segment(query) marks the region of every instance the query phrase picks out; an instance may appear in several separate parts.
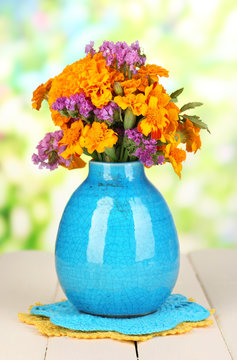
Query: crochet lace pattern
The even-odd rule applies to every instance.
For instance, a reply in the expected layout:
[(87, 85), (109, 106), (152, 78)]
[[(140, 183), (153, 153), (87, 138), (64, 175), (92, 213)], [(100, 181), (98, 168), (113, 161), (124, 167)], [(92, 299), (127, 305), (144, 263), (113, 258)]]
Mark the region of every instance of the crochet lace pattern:
[(109, 318), (85, 314), (78, 311), (67, 301), (63, 301), (56, 303), (45, 305), (36, 304), (36, 306), (30, 308), (31, 313), (26, 314), (22, 312), (18, 314), (19, 319), (27, 324), (34, 325), (41, 334), (48, 336), (67, 336), (80, 339), (88, 339), (109, 338), (117, 340), (136, 341), (144, 341), (150, 339), (155, 336), (162, 336), (186, 333), (195, 328), (209, 326), (214, 322), (207, 318), (214, 313), (214, 310), (208, 310), (195, 302), (192, 298), (188, 299), (182, 295), (175, 294), (170, 296), (162, 306), (155, 313), (135, 318)]

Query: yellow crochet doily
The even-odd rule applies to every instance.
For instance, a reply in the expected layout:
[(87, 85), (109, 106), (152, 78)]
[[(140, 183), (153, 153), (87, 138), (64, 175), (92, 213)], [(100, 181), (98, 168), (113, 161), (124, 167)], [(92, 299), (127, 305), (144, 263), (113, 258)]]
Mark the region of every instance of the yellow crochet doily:
[[(107, 331), (85, 332), (72, 330), (55, 325), (51, 323), (48, 317), (23, 313), (19, 313), (18, 316), (20, 320), (27, 324), (34, 325), (39, 332), (44, 335), (50, 337), (54, 336), (58, 337), (63, 336), (67, 336), (80, 339), (93, 339), (110, 338), (115, 340), (136, 341), (145, 341), (153, 337), (158, 336), (165, 336), (169, 335), (182, 334), (190, 331), (195, 328), (209, 326), (213, 324), (212, 320), (208, 318), (208, 319), (202, 321), (192, 322), (185, 322), (178, 324), (175, 328), (168, 330), (149, 334), (139, 335), (128, 335), (120, 333), (113, 331)], [(216, 311), (212, 308), (210, 311), (211, 315)], [(189, 301), (194, 301), (193, 299), (189, 299)], [(34, 305), (42, 305), (37, 303)], [(33, 307), (31, 305), (30, 309)]]

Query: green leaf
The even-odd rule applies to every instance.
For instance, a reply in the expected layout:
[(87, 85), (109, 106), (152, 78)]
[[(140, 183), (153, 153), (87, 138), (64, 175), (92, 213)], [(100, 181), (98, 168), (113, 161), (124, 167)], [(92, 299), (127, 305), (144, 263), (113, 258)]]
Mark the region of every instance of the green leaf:
[(78, 111), (74, 110), (76, 111), (69, 111), (68, 109), (68, 112), (69, 116), (73, 118), (77, 118), (79, 114)]
[(186, 118), (190, 120), (190, 121), (194, 121), (200, 119), (200, 117), (195, 115), (185, 115), (187, 114), (181, 116), (185, 119), (186, 119)]
[(86, 148), (83, 148), (83, 153), (88, 156), (92, 156), (93, 155), (89, 153)]
[(113, 147), (105, 147), (105, 151), (104, 149), (105, 154), (109, 156), (112, 160), (116, 162), (117, 160), (116, 151), (115, 153), (115, 148)]
[(163, 151), (159, 150), (155, 153), (157, 154), (155, 155), (162, 156), (164, 155)]
[(184, 88), (181, 88), (177, 90), (170, 94), (170, 97), (173, 98), (171, 99), (176, 98), (183, 92)]
[(169, 142), (165, 142), (165, 143), (159, 140), (157, 142), (157, 146), (167, 145), (168, 143)]
[(199, 102), (192, 102), (188, 103), (182, 106), (180, 110), (180, 113), (185, 111), (186, 110), (195, 108), (195, 107), (203, 105), (203, 103)]
[(129, 154), (127, 149), (125, 149), (124, 153), (123, 162), (127, 162)]
[(206, 124), (200, 120), (200, 117), (196, 116), (192, 116), (184, 115), (183, 117), (186, 119), (188, 119), (197, 127), (201, 129), (205, 129), (210, 133), (209, 129), (208, 128), (207, 124)]
[(91, 157), (97, 161), (98, 161), (98, 158), (97, 153), (95, 150), (93, 153), (89, 153), (86, 148), (83, 148), (83, 153), (86, 155)]
[(118, 145), (115, 150), (116, 157), (119, 158), (120, 152), (120, 148)]
[(138, 158), (137, 157), (133, 155), (129, 155), (129, 160), (132, 161), (136, 161)]
[(170, 102), (177, 103), (178, 101), (178, 99), (176, 98), (172, 98), (170, 101)]
[(122, 113), (121, 112), (121, 108), (119, 108), (119, 113), (120, 121), (123, 122)]
[(66, 109), (62, 109), (64, 110), (60, 110), (59, 113), (63, 116), (69, 117), (69, 115)]

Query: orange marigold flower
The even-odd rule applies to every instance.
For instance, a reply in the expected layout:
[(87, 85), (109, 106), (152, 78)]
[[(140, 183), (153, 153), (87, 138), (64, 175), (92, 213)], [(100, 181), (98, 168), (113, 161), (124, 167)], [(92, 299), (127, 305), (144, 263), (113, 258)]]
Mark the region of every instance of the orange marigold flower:
[(119, 71), (112, 68), (109, 68), (110, 76), (110, 80), (112, 84), (115, 82), (120, 82), (124, 81), (124, 77), (123, 73), (122, 73)]
[(169, 121), (166, 116), (167, 114), (167, 110), (163, 107), (159, 107), (158, 105), (158, 101), (157, 97), (151, 95), (149, 101), (147, 111), (145, 117), (138, 125), (138, 131), (142, 133), (146, 136), (148, 136), (151, 132), (151, 137), (154, 139), (160, 140), (164, 142), (166, 142), (166, 140), (163, 133), (165, 128), (169, 122)]
[(138, 93), (140, 94), (134, 95), (136, 94), (129, 94), (125, 96), (117, 96), (114, 98), (114, 102), (124, 110), (129, 107), (131, 107), (135, 116), (136, 114), (137, 116), (146, 114), (147, 110), (146, 98), (144, 94)]
[(165, 130), (165, 134), (171, 134), (175, 132), (177, 128), (179, 123), (178, 122), (179, 118), (178, 115), (180, 111), (180, 110), (176, 104), (169, 102), (165, 107), (168, 112), (166, 116), (169, 121), (169, 122)]
[(169, 103), (171, 98), (170, 97), (166, 92), (163, 86), (161, 85), (157, 82), (154, 83), (149, 86), (145, 88), (145, 95), (148, 101), (150, 96), (153, 96), (157, 98), (157, 103), (159, 107), (166, 107)]
[(68, 127), (67, 123), (71, 120), (71, 117), (63, 116), (57, 111), (53, 110), (51, 110), (51, 116), (55, 125), (58, 126), (60, 126), (62, 130), (67, 129)]
[(48, 97), (48, 94), (52, 84), (53, 79), (51, 78), (45, 83), (40, 85), (34, 90), (32, 100), (32, 107), (37, 110), (39, 110), (41, 107), (42, 102), (45, 98), (47, 101)]
[(82, 131), (84, 127), (83, 122), (80, 120), (72, 123), (71, 127), (63, 130), (63, 137), (60, 141), (59, 145), (67, 145), (67, 147), (65, 151), (60, 154), (63, 158), (67, 159), (68, 158), (74, 154), (78, 156), (79, 156), (83, 153), (83, 149), (80, 145), (80, 139)]
[(144, 66), (143, 66), (138, 70), (138, 74), (149, 76), (154, 81), (158, 81), (158, 76), (161, 77), (169, 77), (169, 72), (165, 69), (160, 66), (156, 65), (152, 65), (148, 64)]
[(180, 111), (179, 107), (174, 103), (173, 102), (169, 102), (166, 106), (166, 108), (168, 111), (168, 116), (171, 121), (178, 121), (179, 118), (178, 115)]
[(85, 69), (84, 73), (78, 74), (82, 79), (81, 87), (86, 96), (91, 97), (92, 102), (96, 107), (101, 108), (106, 105), (107, 105), (112, 97), (111, 89), (112, 90), (111, 78), (114, 77), (114, 72), (110, 72), (108, 67), (107, 67), (105, 58), (103, 57), (102, 53), (97, 53), (89, 62), (87, 67)]
[(140, 122), (138, 126), (138, 130), (142, 133), (147, 136), (151, 133), (152, 138), (160, 140), (163, 142), (169, 141), (173, 142), (174, 137), (174, 133), (178, 125), (178, 118), (179, 108), (174, 104), (170, 102), (170, 96), (166, 92), (162, 85), (156, 82), (149, 86), (145, 88), (145, 96), (147, 100), (148, 106), (147, 112), (144, 119)]
[(81, 147), (85, 147), (90, 154), (92, 154), (95, 150), (99, 153), (101, 153), (105, 151), (105, 147), (112, 147), (116, 143), (118, 138), (116, 134), (112, 129), (108, 129), (108, 127), (105, 123), (93, 122), (91, 126), (90, 125), (86, 125), (82, 132), (82, 135), (80, 139), (80, 143)]
[(123, 87), (124, 93), (126, 95), (132, 93), (133, 93), (137, 90), (138, 90), (139, 87), (141, 83), (141, 79), (132, 79), (128, 80), (121, 82), (121, 86)]
[(132, 78), (135, 80), (140, 80), (140, 83), (138, 87), (138, 90), (142, 92), (145, 92), (146, 87), (150, 85), (149, 84), (148, 77), (144, 74), (139, 74), (139, 73), (135, 75), (134, 74)]
[(172, 165), (174, 170), (179, 177), (180, 178), (181, 178), (182, 164), (182, 163), (186, 158), (186, 152), (182, 149), (177, 148), (179, 141), (178, 142), (170, 144), (169, 144), (165, 147), (164, 156), (166, 159), (170, 159), (169, 160)]
[(194, 126), (194, 125), (190, 120), (186, 119), (186, 121), (178, 126), (178, 131), (180, 131), (182, 135), (181, 137), (181, 141), (184, 143), (186, 143), (186, 151), (196, 153), (197, 150), (201, 148), (201, 141), (199, 131), (200, 133), (200, 129)]
[[(55, 77), (53, 81), (52, 86), (49, 92), (49, 98), (48, 100), (50, 108), (57, 98), (63, 96), (68, 97), (77, 93), (82, 92), (88, 97), (90, 97), (92, 102), (97, 108), (101, 108), (106, 105), (112, 98), (112, 89), (114, 81), (121, 81), (125, 79), (122, 74), (120, 75), (118, 71), (112, 70), (106, 65), (106, 61), (100, 52), (93, 56), (90, 54), (84, 58), (77, 61), (70, 65), (66, 66), (62, 73)], [(63, 123), (69, 121), (64, 117), (56, 117), (55, 113), (51, 108), (52, 117), (55, 124), (58, 122)]]
[(63, 164), (60, 165), (68, 169), (69, 170), (80, 168), (81, 168), (85, 167), (86, 163), (85, 161), (81, 159), (81, 157), (73, 155), (72, 154), (72, 159), (69, 166), (67, 167)]
[(108, 104), (109, 101), (112, 97), (111, 89), (106, 88), (105, 86), (101, 86), (100, 88), (95, 88), (95, 89), (91, 91), (90, 96), (92, 102), (97, 108), (101, 108), (105, 105)]

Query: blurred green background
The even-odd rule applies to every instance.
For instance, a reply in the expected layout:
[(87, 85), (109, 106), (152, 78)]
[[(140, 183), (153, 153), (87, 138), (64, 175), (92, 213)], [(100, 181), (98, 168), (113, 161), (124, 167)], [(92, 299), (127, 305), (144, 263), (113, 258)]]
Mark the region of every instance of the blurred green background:
[(170, 78), (162, 82), (169, 92), (184, 86), (185, 90), (180, 97), (180, 104), (190, 101), (201, 101), (206, 105), (196, 111), (209, 126), (212, 135), (202, 131), (202, 149), (194, 156), (189, 156), (184, 166), (181, 182), (169, 164), (146, 170), (148, 176), (166, 198), (176, 223), (183, 252), (206, 247), (237, 247), (237, 163), (236, 159), (237, 139), (236, 101), (237, 87), (237, 33), (236, 29), (237, 17), (236, 0), (185, 0), (124, 0), (120, 1), (98, 0), (61, 1), (1, 0), (0, 5), (0, 160), (0, 252), (31, 248), (53, 250), (58, 226), (64, 207), (71, 194), (87, 175), (88, 169), (68, 171), (62, 168), (54, 171), (40, 170), (31, 163), (31, 156), (45, 132), (56, 130), (50, 118), (46, 102), (40, 112), (31, 110), (32, 92), (38, 85), (59, 73), (68, 64), (84, 56), (84, 47), (92, 39), (97, 47), (105, 40), (133, 42), (138, 39), (148, 58), (148, 62), (163, 66), (170, 71)]

